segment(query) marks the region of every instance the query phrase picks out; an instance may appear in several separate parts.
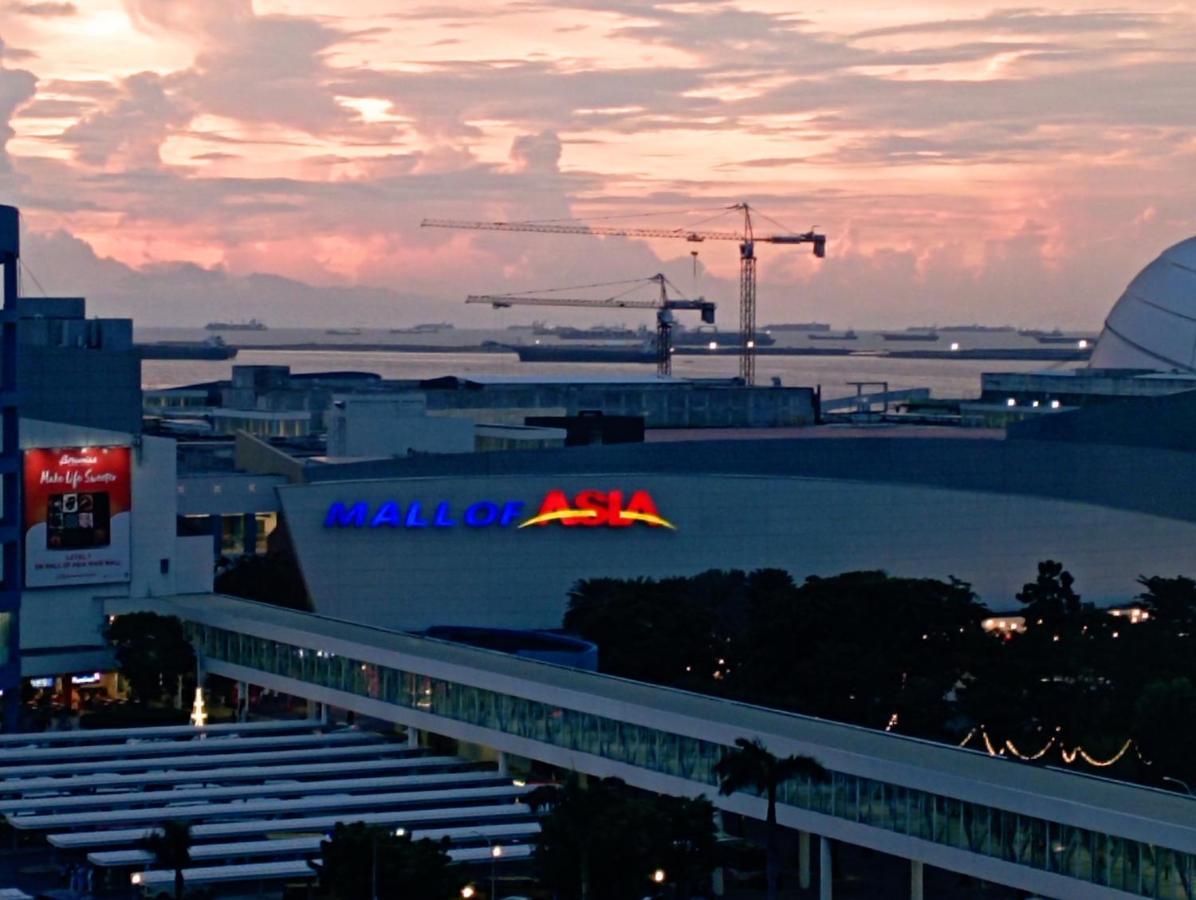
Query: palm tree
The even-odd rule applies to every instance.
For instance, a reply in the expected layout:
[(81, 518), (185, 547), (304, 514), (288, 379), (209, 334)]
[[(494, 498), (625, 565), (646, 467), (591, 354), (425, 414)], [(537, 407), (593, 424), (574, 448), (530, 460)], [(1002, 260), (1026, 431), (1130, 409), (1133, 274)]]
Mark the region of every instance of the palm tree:
[(153, 854), (158, 865), (175, 870), (175, 900), (183, 900), (184, 890), (184, 881), (183, 870), (190, 862), (190, 849), (192, 842), (191, 826), (183, 822), (171, 820), (165, 822), (143, 842), (144, 848)]
[(715, 772), (720, 780), (720, 794), (729, 795), (747, 788), (767, 796), (766, 836), (766, 862), (767, 898), (773, 900), (777, 899), (780, 864), (778, 842), (779, 832), (776, 819), (776, 801), (779, 786), (794, 777), (801, 776), (818, 781), (825, 781), (830, 775), (823, 766), (811, 757), (796, 755), (780, 758), (769, 752), (759, 739), (738, 738), (735, 742), (737, 749), (729, 750), (715, 766)]

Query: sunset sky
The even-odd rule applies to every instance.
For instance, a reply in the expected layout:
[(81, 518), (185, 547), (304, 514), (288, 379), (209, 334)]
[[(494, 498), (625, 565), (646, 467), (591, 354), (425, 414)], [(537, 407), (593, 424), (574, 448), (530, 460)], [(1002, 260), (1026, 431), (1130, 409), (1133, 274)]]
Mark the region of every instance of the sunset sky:
[(768, 321), (818, 319), (855, 327), (964, 322), (1095, 328), (1134, 273), (1167, 246), (1196, 233), (1196, 11), (1190, 2), (1058, 2), (1032, 7), (949, 0), (895, 4), (870, 0), (641, 2), (637, 0), (351, 0), (0, 0), (0, 201), (23, 207), (28, 270), (48, 292), (88, 295), (97, 314), (136, 315), (142, 324), (200, 324), (217, 316), (257, 316), (278, 325), (396, 325), (440, 319), (495, 323), (494, 313), (461, 305), (464, 294), (542, 288), (667, 273), (682, 287), (734, 305), (735, 244), (702, 244), (696, 285), (688, 243), (420, 230), (420, 218), (553, 219), (668, 226), (707, 218), (743, 199), (786, 228), (826, 232), (828, 258), (817, 262), (804, 246), (760, 248), (761, 318)]

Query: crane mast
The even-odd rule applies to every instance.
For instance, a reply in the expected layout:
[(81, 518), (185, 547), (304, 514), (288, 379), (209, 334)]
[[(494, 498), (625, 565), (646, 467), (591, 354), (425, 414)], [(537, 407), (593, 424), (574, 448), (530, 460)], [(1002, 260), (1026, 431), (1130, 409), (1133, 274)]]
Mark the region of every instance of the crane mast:
[[(743, 226), (741, 231), (725, 231), (698, 229), (603, 226), (534, 221), (494, 222), (441, 219), (424, 219), (420, 226), (472, 230), (644, 238), (679, 239), (694, 243), (710, 240), (738, 242), (740, 253), (739, 290), (740, 324), (740, 376), (746, 385), (755, 383), (756, 341), (756, 293), (757, 281), (755, 243), (765, 243), (787, 245), (810, 243), (817, 258), (825, 257), (826, 236), (811, 230), (803, 233), (779, 233), (755, 235), (751, 217), (751, 207), (746, 203), (738, 203), (726, 209), (743, 212)], [(658, 314), (658, 334), (661, 328)]]
[(537, 306), (603, 308), (618, 309), (653, 309), (657, 311), (655, 344), (657, 373), (661, 376), (671, 376), (673, 311), (698, 311), (704, 323), (714, 324), (716, 304), (701, 297), (693, 299), (669, 298), (667, 289), (669, 282), (662, 273), (643, 280), (657, 283), (659, 287), (659, 299), (649, 300), (614, 297), (599, 299), (568, 297), (537, 297), (518, 294), (488, 294), (467, 296), (465, 303), (485, 303), (496, 309), (520, 305)]

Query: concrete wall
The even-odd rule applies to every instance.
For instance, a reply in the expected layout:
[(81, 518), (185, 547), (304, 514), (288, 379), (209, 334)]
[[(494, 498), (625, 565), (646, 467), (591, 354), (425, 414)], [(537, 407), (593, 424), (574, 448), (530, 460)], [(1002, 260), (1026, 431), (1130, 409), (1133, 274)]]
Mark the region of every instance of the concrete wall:
[[(286, 519), (317, 613), (380, 625), (418, 630), (438, 623), (507, 627), (554, 627), (560, 624), (568, 588), (579, 578), (681, 575), (716, 568), (785, 567), (798, 578), (861, 569), (884, 569), (895, 575), (965, 579), (991, 606), (1013, 606), (1015, 593), (1034, 576), (1037, 561), (1051, 557), (1066, 562), (1085, 598), (1104, 604), (1124, 601), (1136, 592), (1138, 575), (1188, 573), (1196, 523), (1075, 501), (1021, 495), (836, 478), (642, 473), (470, 476), (327, 483), (279, 488)], [(529, 527), (329, 528), (324, 525), (330, 503), (366, 501), (373, 512), (382, 501), (421, 502), (425, 514), (444, 500), (458, 520), (465, 507), (479, 500), (523, 502), (526, 516), (536, 512), (545, 493), (559, 487), (571, 495), (583, 489), (649, 490), (675, 531), (638, 524), (625, 528), (542, 526)]]
[(423, 394), (410, 393), (372, 396), (337, 396), (328, 412), (328, 456), (334, 458), (406, 456), (410, 453), (468, 453), (474, 451), (474, 425), (471, 419), (450, 417), (428, 417)]

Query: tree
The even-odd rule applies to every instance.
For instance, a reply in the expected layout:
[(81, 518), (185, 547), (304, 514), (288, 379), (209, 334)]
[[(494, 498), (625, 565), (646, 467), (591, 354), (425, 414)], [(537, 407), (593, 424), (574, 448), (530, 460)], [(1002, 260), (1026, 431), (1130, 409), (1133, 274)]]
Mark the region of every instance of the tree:
[(1148, 577), (1140, 576), (1137, 582), (1146, 589), (1139, 597), (1147, 611), (1158, 621), (1170, 625), (1191, 628), (1196, 622), (1196, 581), (1183, 576), (1169, 578), (1158, 576)]
[(681, 898), (708, 880), (712, 865), (714, 843), (713, 808), (706, 799), (686, 800), (632, 791), (617, 779), (594, 779), (584, 788), (576, 774), (570, 774), (561, 786), (543, 786), (531, 792), (525, 799), (541, 818), (535, 858), (541, 881), (565, 900), (620, 900), (643, 896), (655, 868), (664, 869)]
[(163, 823), (160, 828), (144, 840), (143, 847), (154, 855), (156, 864), (162, 867), (174, 870), (174, 880), (175, 900), (182, 900), (184, 893), (184, 879), (183, 870), (190, 862), (190, 848), (192, 844), (191, 826), (183, 822), (171, 820)]
[(1168, 681), (1154, 681), (1147, 685), (1136, 705), (1134, 734), (1138, 738), (1144, 755), (1153, 763), (1152, 768), (1157, 777), (1169, 776), (1190, 783), (1196, 780), (1196, 758), (1192, 755), (1196, 744), (1196, 684), (1187, 678), (1178, 678)]
[(220, 593), (307, 612), (313, 609), (307, 589), (293, 555), (280, 552), (270, 552), (263, 556), (245, 556), (233, 562), (230, 567), (216, 576), (214, 583), (215, 590)]
[(1079, 595), (1073, 589), (1074, 577), (1063, 568), (1063, 564), (1052, 560), (1038, 562), (1038, 573), (1035, 581), (1024, 585), (1023, 590), (1016, 595), (1016, 599), (1023, 604), (1028, 625), (1036, 625), (1040, 619), (1047, 626), (1056, 625), (1064, 621), (1077, 619), (1085, 608)]
[(321, 842), (321, 862), (319, 866), (319, 884), (327, 894), (340, 900), (424, 900), (455, 900), (463, 883), (447, 852), (448, 838), (436, 842), (429, 839), (413, 840), (409, 832), (397, 836), (391, 828), (355, 823), (337, 823), (327, 840)]
[(741, 652), (741, 661), (727, 682), (726, 692), (749, 702), (876, 728), (889, 726), (894, 713), (901, 733), (941, 737), (954, 711), (947, 697), (986, 645), (980, 623), (986, 611), (964, 581), (891, 577), (882, 571), (858, 571), (830, 577), (811, 577), (799, 586), (777, 584), (751, 592), (747, 628), (736, 642), (752, 652)]
[(129, 683), (136, 699), (145, 702), (160, 700), (164, 693), (174, 688), (180, 678), (194, 674), (196, 657), (178, 618), (149, 612), (137, 612), (119, 616), (105, 628), (105, 638), (114, 648), (119, 671)]
[(780, 758), (768, 751), (759, 739), (738, 738), (735, 742), (737, 749), (728, 751), (714, 768), (720, 780), (720, 794), (727, 795), (747, 789), (764, 794), (767, 800), (766, 827), (766, 875), (768, 900), (776, 900), (779, 886), (780, 856), (778, 844), (779, 836), (776, 813), (777, 795), (779, 787), (790, 779), (801, 776), (816, 781), (826, 781), (830, 775), (823, 766), (811, 757), (796, 755)]

